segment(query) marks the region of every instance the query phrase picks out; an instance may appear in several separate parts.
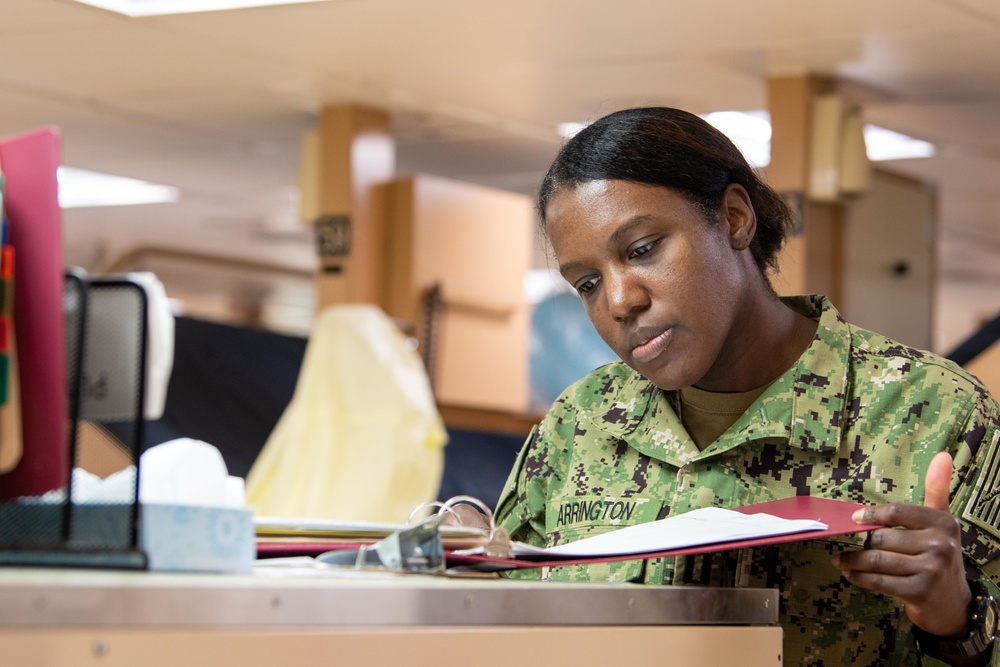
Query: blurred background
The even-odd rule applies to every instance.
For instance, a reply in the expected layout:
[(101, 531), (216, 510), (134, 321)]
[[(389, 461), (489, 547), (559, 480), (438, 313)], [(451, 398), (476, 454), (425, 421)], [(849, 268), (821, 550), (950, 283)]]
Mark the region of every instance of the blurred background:
[[(588, 348), (601, 359), (600, 341), (559, 342), (580, 311), (564, 298), (534, 229), (531, 201), (544, 170), (572, 128), (619, 108), (651, 104), (677, 106), (706, 116), (726, 129), (801, 214), (802, 232), (782, 265), (781, 290), (827, 292), (848, 319), (916, 346), (947, 354), (1000, 313), (1000, 5), (993, 0), (691, 1), (510, 0), (500, 3), (453, 0), (331, 0), (203, 11), (184, 0), (92, 0), (0, 0), (0, 137), (54, 124), (61, 130), (64, 171), (60, 174), (65, 262), (92, 272), (155, 271), (179, 316), (306, 337), (319, 306), (342, 301), (377, 301), (413, 335), (432, 366), (436, 393), (451, 423), (464, 408), (477, 410), (531, 418), (551, 399), (552, 373), (530, 376), (555, 355), (537, 351), (540, 340)], [(141, 180), (112, 186), (112, 198), (141, 193), (148, 203), (105, 200), (99, 174)], [(346, 228), (354, 242), (348, 253), (335, 246)], [(874, 135), (889, 130), (889, 149)]]

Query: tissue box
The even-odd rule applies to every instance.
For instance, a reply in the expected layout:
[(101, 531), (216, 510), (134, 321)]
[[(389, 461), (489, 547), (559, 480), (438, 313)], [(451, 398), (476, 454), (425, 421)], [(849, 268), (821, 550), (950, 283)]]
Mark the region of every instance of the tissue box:
[[(81, 566), (134, 568), (143, 566), (143, 560), (133, 547), (134, 505), (113, 503), (75, 505), (71, 507), (72, 529), (68, 541), (63, 532), (66, 505), (47, 503), (0, 503), (0, 564)], [(145, 554), (147, 569), (162, 571), (219, 572), (251, 572), (256, 551), (252, 508), (222, 508), (167, 504), (140, 503), (138, 547)]]
[(146, 552), (149, 570), (166, 571), (234, 572), (251, 573), (256, 554), (255, 535), (252, 508), (222, 508), (161, 504), (142, 504), (139, 531), (140, 547)]

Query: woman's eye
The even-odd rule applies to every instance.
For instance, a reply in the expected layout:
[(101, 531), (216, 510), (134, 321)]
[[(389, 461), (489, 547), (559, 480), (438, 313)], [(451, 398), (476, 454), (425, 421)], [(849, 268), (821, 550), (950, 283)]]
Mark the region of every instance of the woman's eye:
[(576, 285), (576, 288), (579, 293), (584, 294), (591, 292), (595, 288), (597, 283), (596, 279), (589, 279), (582, 281)]
[(654, 240), (639, 246), (630, 251), (629, 258), (635, 258), (646, 254), (652, 250), (659, 242), (659, 240)]

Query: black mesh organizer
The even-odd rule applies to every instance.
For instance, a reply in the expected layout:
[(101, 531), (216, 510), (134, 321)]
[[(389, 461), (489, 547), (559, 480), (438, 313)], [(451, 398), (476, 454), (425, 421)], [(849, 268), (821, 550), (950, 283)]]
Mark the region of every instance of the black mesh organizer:
[[(64, 309), (66, 327), (68, 400), (67, 449), (68, 468), (72, 473), (64, 486), (39, 497), (10, 499), (0, 503), (0, 565), (48, 565), (143, 569), (148, 565), (139, 540), (138, 464), (142, 439), (147, 337), (147, 303), (145, 289), (126, 277), (90, 278), (80, 271), (68, 271), (65, 278)], [(94, 493), (96, 479), (107, 478), (98, 493)]]

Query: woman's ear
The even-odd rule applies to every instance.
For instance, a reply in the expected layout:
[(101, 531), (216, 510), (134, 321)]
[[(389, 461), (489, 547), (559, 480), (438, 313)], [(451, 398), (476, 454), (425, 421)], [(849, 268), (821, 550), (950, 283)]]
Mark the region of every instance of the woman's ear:
[(724, 220), (728, 225), (730, 242), (732, 247), (737, 250), (743, 250), (749, 247), (750, 243), (756, 232), (756, 216), (749, 195), (743, 186), (734, 183), (728, 186), (724, 195), (723, 210)]

